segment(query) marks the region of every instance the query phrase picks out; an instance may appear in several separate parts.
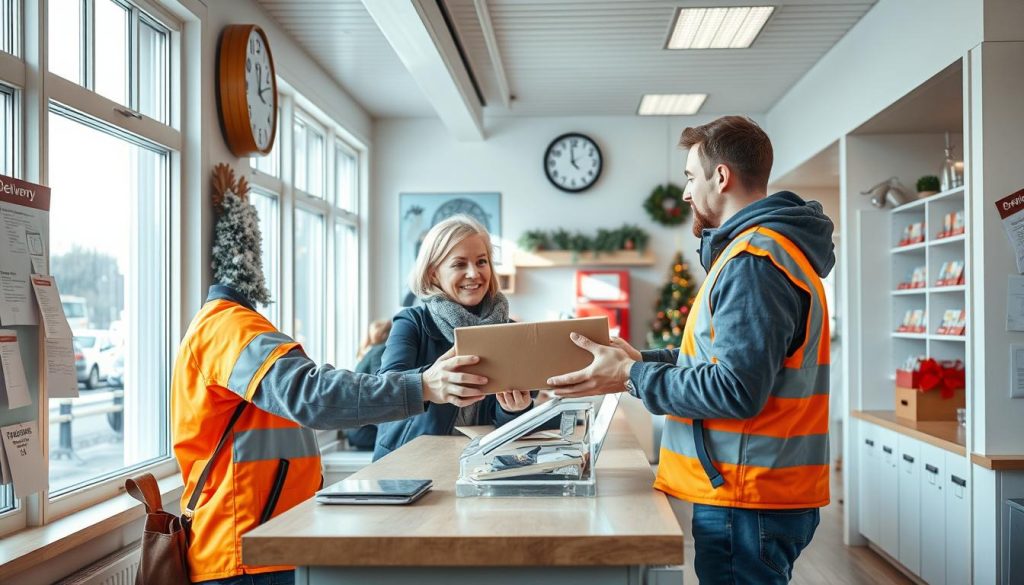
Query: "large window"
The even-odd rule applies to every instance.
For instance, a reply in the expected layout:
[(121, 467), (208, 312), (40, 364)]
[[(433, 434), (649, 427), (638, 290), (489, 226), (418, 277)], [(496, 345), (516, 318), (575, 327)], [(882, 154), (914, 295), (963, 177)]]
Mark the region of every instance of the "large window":
[[(171, 48), (180, 47), (179, 24), (162, 14), (155, 15), (126, 0), (48, 0), (42, 34), (21, 38), (20, 0), (0, 0), (0, 50), (17, 56), (21, 53), (43, 55), (49, 66), (43, 72), (27, 65), (18, 79), (0, 78), (0, 173), (23, 177), (27, 168), (39, 174), (31, 179), (51, 187), (48, 246), (49, 271), (55, 277), (73, 334), (79, 398), (48, 398), (45, 384), (37, 388), (42, 405), (38, 425), (45, 430), (49, 487), (38, 506), (26, 506), (5, 486), (0, 488), (0, 535), (27, 524), (43, 524), (118, 493), (125, 476), (144, 466), (163, 476), (174, 468), (169, 449), (168, 390), (172, 355), (171, 306), (176, 280), (171, 277), (172, 186), (183, 182), (173, 175), (182, 141), (180, 131), (167, 123), (180, 100)], [(35, 143), (42, 133), (46, 151), (20, 148), (23, 135)], [(21, 91), (27, 83), (39, 89), (41, 99), (21, 100)], [(24, 354), (33, 369), (38, 367), (36, 351)]]
[(57, 496), (79, 486), (168, 455), (166, 390), (168, 354), (167, 317), (168, 251), (167, 247), (169, 150), (140, 140), (56, 105), (49, 116), (49, 168), (52, 193), (51, 228), (51, 270), (57, 281), (73, 329), (76, 352), (76, 367), (81, 387), (79, 399), (50, 399), (50, 495)]
[(14, 0), (0, 0), (0, 51), (11, 53), (18, 53), (18, 43), (20, 17), (17, 11), (17, 2)]
[(113, 101), (161, 122), (168, 122), (168, 95), (170, 83), (169, 30), (150, 16), (128, 3), (117, 0), (50, 0), (49, 9), (48, 59), (51, 72), (93, 91)]
[(263, 238), (264, 269), (274, 304), (259, 310), (281, 329), (301, 342), (307, 354), (316, 361), (352, 369), (361, 336), (360, 218), (357, 214), (361, 188), (361, 152), (342, 139), (343, 129), (314, 108), (298, 108), (296, 102), (309, 103), (280, 82), (283, 87), (277, 139), (274, 149), (267, 157), (251, 157), (253, 192), (252, 201), (260, 215)]

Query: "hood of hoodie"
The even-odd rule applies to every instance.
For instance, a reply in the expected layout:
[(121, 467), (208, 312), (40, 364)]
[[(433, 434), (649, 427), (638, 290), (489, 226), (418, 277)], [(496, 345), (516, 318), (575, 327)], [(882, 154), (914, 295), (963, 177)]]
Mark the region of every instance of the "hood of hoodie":
[(819, 276), (824, 278), (835, 265), (834, 245), (832, 239), (834, 225), (830, 218), (824, 214), (821, 204), (816, 201), (806, 201), (790, 191), (781, 191), (745, 207), (718, 228), (704, 230), (701, 239), (700, 256), (703, 267), (708, 271), (716, 258), (734, 238), (750, 227), (761, 226), (771, 229), (785, 236), (801, 249)]

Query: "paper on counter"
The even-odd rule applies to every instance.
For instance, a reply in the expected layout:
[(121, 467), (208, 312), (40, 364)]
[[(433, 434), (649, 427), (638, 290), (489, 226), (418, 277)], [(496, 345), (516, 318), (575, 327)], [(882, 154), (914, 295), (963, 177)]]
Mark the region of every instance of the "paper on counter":
[(3, 388), (6, 398), (6, 404), (9, 409), (20, 408), (31, 404), (31, 398), (29, 394), (23, 363), (21, 357), (17, 333), (12, 330), (0, 330), (0, 364), (3, 374)]
[(73, 342), (71, 338), (58, 338), (54, 339), (46, 338), (45, 343), (46, 377), (47, 397), (52, 398), (75, 398), (79, 397)]
[(8, 472), (14, 482), (15, 497), (24, 497), (30, 494), (48, 489), (48, 483), (47, 472), (40, 448), (40, 441), (36, 420), (25, 423), (17, 424), (0, 428), (3, 446), (6, 453), (6, 464)]
[(52, 276), (33, 274), (31, 280), (44, 325), (46, 339), (69, 338), (73, 336), (67, 321), (60, 299), (60, 294), (54, 279)]
[(1019, 273), (1024, 273), (1024, 189), (1021, 189), (995, 202), (997, 210), (1000, 215), (1005, 231), (1014, 252)]

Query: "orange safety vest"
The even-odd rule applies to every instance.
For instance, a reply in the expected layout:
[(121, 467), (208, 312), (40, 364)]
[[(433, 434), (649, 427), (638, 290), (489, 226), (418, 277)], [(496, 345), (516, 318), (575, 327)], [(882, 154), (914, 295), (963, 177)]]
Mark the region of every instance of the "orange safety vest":
[[(821, 507), (829, 503), (828, 423), (830, 336), (822, 282), (801, 250), (786, 237), (766, 227), (755, 227), (741, 233), (721, 252), (695, 298), (694, 308), (686, 322), (677, 365), (687, 367), (717, 362), (714, 344), (715, 332), (711, 292), (725, 264), (742, 253), (768, 258), (792, 283), (809, 294), (810, 305), (803, 345), (779, 364), (767, 403), (759, 414), (749, 419), (719, 419), (697, 420), (672, 416), (666, 417), (655, 488), (675, 497), (702, 504), (742, 508), (783, 509)], [(751, 287), (750, 294), (757, 294), (756, 287)]]
[[(223, 451), (218, 455), (192, 518), (191, 543), (187, 554), (192, 581), (228, 578), (245, 573), (260, 573), (292, 569), (285, 566), (250, 566), (242, 564), (241, 535), (260, 524), (265, 514), (272, 517), (310, 498), (322, 483), (319, 451), (314, 433), (298, 424), (250, 405), (243, 410)], [(250, 401), (263, 377), (277, 359), (300, 345), (279, 331), (259, 313), (230, 300), (218, 299), (207, 302), (195, 317), (180, 346), (173, 373), (171, 398), (173, 447), (185, 483), (180, 506), (184, 511), (199, 477), (241, 400)]]

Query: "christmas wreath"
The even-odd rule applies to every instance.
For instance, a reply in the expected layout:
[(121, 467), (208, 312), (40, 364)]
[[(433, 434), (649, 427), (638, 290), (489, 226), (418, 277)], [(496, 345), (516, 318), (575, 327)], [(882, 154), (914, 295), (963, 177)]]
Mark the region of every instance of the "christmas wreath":
[(653, 220), (661, 224), (671, 226), (681, 224), (687, 220), (691, 211), (689, 205), (683, 201), (683, 190), (671, 183), (657, 186), (651, 194), (644, 202), (644, 207)]

